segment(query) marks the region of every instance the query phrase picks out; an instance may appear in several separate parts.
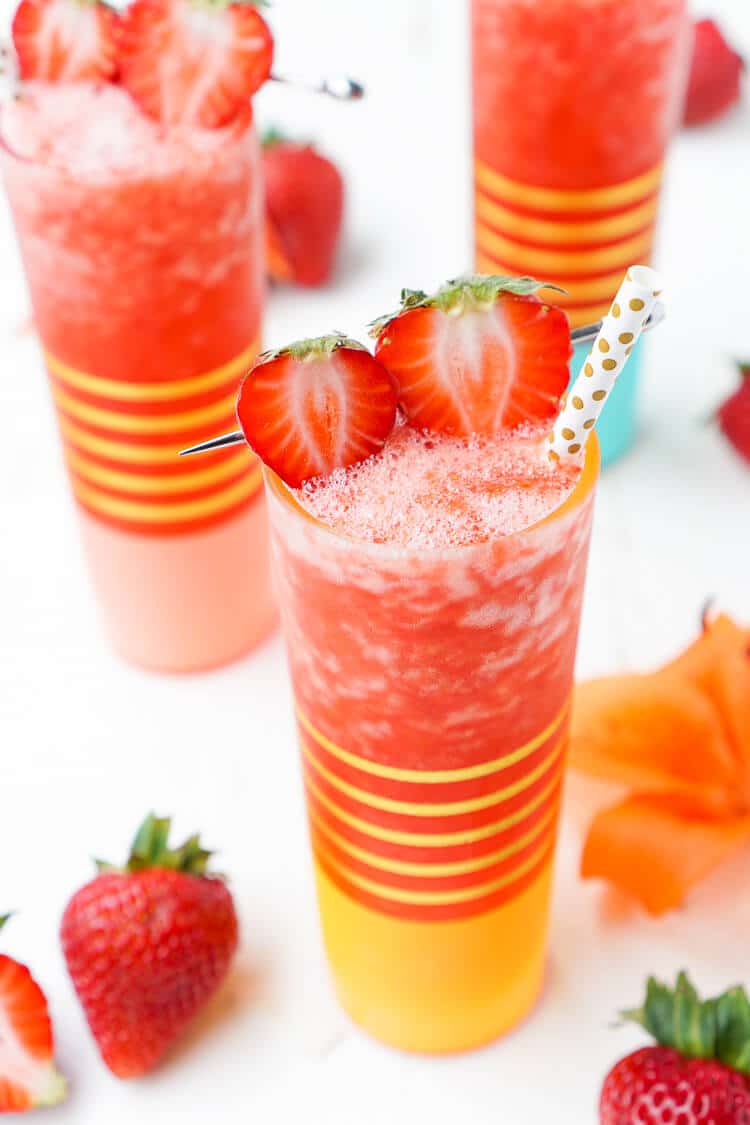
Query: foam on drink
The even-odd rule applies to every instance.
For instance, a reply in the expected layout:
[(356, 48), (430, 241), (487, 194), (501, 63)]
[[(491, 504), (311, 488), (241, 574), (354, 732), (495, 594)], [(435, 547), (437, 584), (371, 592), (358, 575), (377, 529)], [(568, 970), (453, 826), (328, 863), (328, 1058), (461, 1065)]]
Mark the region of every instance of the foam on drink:
[(307, 482), (295, 495), (309, 513), (339, 533), (356, 540), (396, 544), (419, 549), (435, 550), (467, 546), (514, 533), (533, 525), (559, 507), (571, 493), (580, 473), (580, 467), (553, 467), (538, 455), (548, 427), (525, 427), (493, 437), (474, 436), (467, 438), (418, 431), (402, 424), (398, 425), (379, 454), (350, 468), (337, 470), (328, 477)]

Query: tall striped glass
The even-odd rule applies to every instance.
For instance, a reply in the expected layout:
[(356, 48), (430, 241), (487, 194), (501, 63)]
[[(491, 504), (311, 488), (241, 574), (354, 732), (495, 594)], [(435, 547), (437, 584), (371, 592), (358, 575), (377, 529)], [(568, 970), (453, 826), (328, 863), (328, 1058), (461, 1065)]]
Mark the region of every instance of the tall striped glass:
[(540, 992), (545, 958), (548, 910), (575, 655), (599, 454), (593, 437), (579, 484), (563, 506), (529, 530), (473, 546), (435, 552), (348, 540), (307, 515), (276, 476), (266, 472), (274, 566), (293, 685), (322, 928), (335, 983), (342, 1005), (363, 1028), (387, 1043), (409, 1050), (441, 1052), (465, 1050), (500, 1035), (524, 1016)]
[[(573, 327), (599, 320), (606, 313), (628, 265), (651, 260), (665, 153), (681, 111), (692, 38), (686, 0), (509, 0), (470, 0), (472, 24), (476, 266), (480, 272), (526, 274), (563, 286), (567, 293), (553, 298), (567, 309)], [(640, 359), (636, 351), (601, 420), (600, 435), (605, 460), (622, 453), (635, 435), (634, 391)], [(575, 375), (586, 353), (583, 347), (573, 363)]]
[(28, 159), (5, 147), (0, 160), (17, 231), (85, 549), (103, 613), (116, 647), (131, 661), (160, 670), (186, 671), (217, 665), (246, 651), (271, 625), (273, 618), (267, 563), (267, 532), (260, 471), (243, 450), (227, 450), (204, 462), (177, 458), (179, 449), (209, 434), (235, 428), (234, 404), (238, 382), (259, 348), (264, 291), (261, 164), (255, 133), (248, 117), (207, 142), (186, 143), (184, 156), (174, 140), (157, 168), (147, 161), (111, 171)]

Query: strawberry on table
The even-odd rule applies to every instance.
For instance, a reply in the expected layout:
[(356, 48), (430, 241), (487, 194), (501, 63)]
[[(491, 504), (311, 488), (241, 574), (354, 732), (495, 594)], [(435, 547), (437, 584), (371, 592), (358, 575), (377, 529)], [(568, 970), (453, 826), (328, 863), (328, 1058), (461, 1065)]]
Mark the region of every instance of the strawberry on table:
[[(66, 1092), (66, 1082), (54, 1065), (52, 1027), (45, 996), (25, 966), (4, 954), (0, 954), (0, 1114), (24, 1111), (38, 1107), (55, 1105), (64, 1099)], [(6, 915), (0, 919), (0, 930), (7, 920)]]
[[(263, 146), (267, 217), (285, 259), (291, 269), (292, 279), (298, 284), (313, 287), (321, 285), (329, 279), (333, 268), (341, 231), (344, 203), (344, 186), (342, 176), (334, 163), (322, 155), (311, 145), (291, 142), (273, 129), (264, 137)], [(287, 280), (275, 272), (272, 258), (268, 267), (274, 280)]]
[(341, 335), (301, 341), (279, 350), (261, 354), (241, 385), (237, 409), (238, 419), (246, 440), (256, 454), (292, 488), (313, 477), (328, 474), (336, 468), (349, 466), (379, 451), (395, 425), (397, 405), (394, 381), (364, 346)]
[(694, 45), (683, 121), (688, 125), (700, 125), (719, 118), (740, 99), (742, 75), (745, 67), (744, 59), (730, 45), (715, 22), (709, 18), (696, 21), (694, 28)]
[(115, 75), (117, 67), (117, 53), (115, 39), (118, 18), (114, 10), (98, 0), (22, 0), (13, 18), (12, 35), (17, 54), (20, 78), (27, 80), (34, 79), (55, 82), (82, 80), (109, 80)]
[(112, 1072), (120, 1078), (138, 1077), (153, 1068), (212, 996), (227, 973), (238, 943), (238, 925), (232, 897), (223, 880), (207, 871), (210, 856), (195, 835), (175, 850), (169, 847), (170, 820), (148, 816), (140, 828), (124, 869), (99, 864), (100, 874), (75, 894), (65, 910), (61, 928), (61, 939), (68, 970), (103, 1059)]
[(744, 988), (733, 988), (713, 1000), (701, 1001), (685, 973), (680, 973), (674, 990), (650, 978), (643, 1008), (622, 1014), (645, 1028), (659, 1044), (639, 1049), (617, 1063), (605, 1078), (600, 1100), (600, 1125), (742, 1125), (750, 1125), (750, 1003)]
[(227, 124), (270, 76), (273, 53), (273, 40), (270, 30), (254, 4), (240, 0), (134, 0), (122, 18), (119, 31), (119, 60), (122, 83), (146, 113), (167, 124), (182, 123), (212, 128)]
[(735, 449), (750, 464), (750, 362), (744, 363), (740, 362), (738, 366), (741, 378), (740, 385), (719, 408), (718, 417), (720, 428)]
[(542, 285), (532, 279), (495, 276), (468, 276), (447, 283), (432, 297), (421, 291), (403, 290), (400, 312), (375, 322), (371, 333), (377, 338), (375, 355), (397, 380), (400, 404), (414, 427), (461, 435), (497, 433), (526, 421), (542, 422), (558, 413), (561, 398), (568, 384), (571, 341), (567, 318), (562, 311), (541, 301), (535, 294)]

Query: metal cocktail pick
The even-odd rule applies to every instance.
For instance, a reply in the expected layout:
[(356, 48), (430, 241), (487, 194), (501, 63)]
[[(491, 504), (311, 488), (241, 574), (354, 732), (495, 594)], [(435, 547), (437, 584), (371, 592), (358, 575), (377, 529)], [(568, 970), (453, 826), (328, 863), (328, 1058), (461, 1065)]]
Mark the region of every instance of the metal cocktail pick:
[[(179, 456), (191, 455), (241, 443), (245, 440), (241, 429), (206, 441), (180, 451)], [(580, 327), (571, 331), (571, 340), (573, 344), (585, 343), (594, 341), (602, 327), (602, 320), (593, 324)], [(658, 326), (665, 318), (665, 306), (661, 303), (657, 303), (643, 330), (648, 331)]]
[(312, 93), (326, 95), (340, 101), (354, 101), (362, 99), (365, 94), (364, 86), (353, 78), (346, 76), (338, 76), (331, 78), (324, 78), (316, 82), (273, 73), (270, 77), (270, 81), (302, 89)]

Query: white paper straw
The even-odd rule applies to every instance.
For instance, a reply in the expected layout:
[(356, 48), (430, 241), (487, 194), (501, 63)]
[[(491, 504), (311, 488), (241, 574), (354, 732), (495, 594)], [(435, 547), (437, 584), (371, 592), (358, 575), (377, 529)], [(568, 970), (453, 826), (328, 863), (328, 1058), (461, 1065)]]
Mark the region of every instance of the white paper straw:
[(656, 271), (644, 266), (632, 266), (628, 270), (577, 379), (570, 390), (549, 439), (548, 456), (553, 460), (570, 463), (579, 461), (591, 432), (619, 375), (625, 366), (662, 291), (662, 281)]

